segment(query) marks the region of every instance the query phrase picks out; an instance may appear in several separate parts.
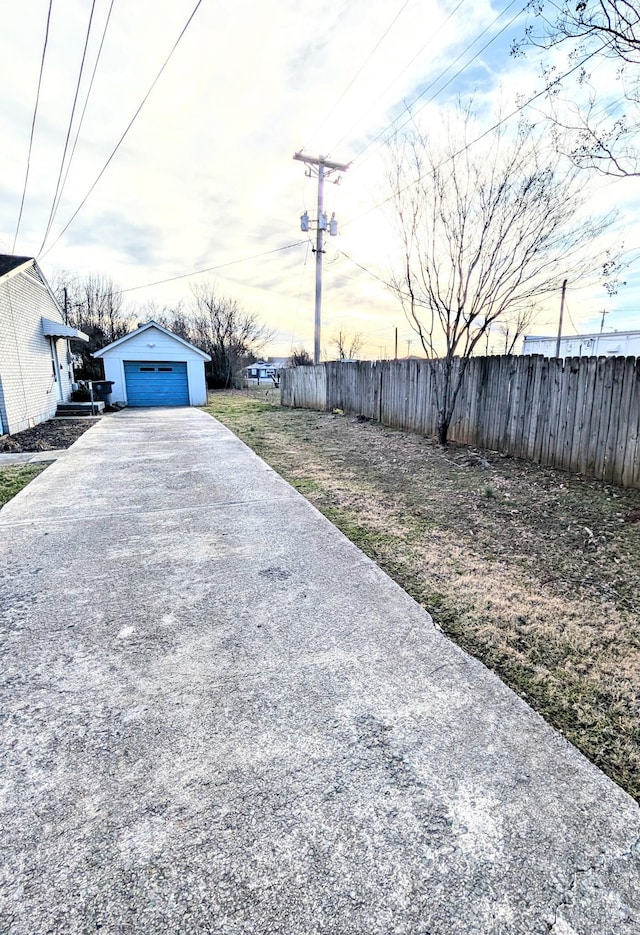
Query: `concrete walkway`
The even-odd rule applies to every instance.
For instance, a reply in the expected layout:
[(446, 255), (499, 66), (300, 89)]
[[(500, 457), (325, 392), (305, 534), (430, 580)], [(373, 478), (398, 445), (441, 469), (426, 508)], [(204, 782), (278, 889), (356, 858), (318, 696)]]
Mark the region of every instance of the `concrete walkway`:
[(629, 935), (640, 932), (639, 811), (637, 805), (493, 676), (435, 630), (427, 614), (293, 490), (221, 425), (199, 410), (124, 411), (99, 422), (0, 512), (2, 639), (2, 803), (0, 932), (4, 935), (131, 935), (282, 933), (286, 935), (498, 935)]

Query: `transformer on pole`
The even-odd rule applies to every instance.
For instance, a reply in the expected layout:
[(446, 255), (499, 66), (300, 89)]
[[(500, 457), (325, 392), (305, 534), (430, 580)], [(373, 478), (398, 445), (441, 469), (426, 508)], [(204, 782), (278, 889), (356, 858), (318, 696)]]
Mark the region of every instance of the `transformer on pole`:
[[(318, 180), (317, 215), (316, 223), (316, 245), (314, 249), (316, 256), (315, 314), (314, 321), (314, 364), (319, 364), (320, 358), (321, 311), (322, 293), (322, 262), (324, 235), (327, 230), (331, 236), (337, 236), (337, 221), (333, 213), (330, 220), (324, 209), (324, 180), (335, 172), (346, 172), (350, 164), (343, 164), (328, 160), (323, 156), (311, 157), (299, 152), (294, 154), (293, 159), (304, 163), (307, 167), (307, 176), (316, 176)], [(305, 210), (300, 220), (302, 232), (310, 232), (313, 221)], [(339, 184), (340, 176), (332, 182)]]

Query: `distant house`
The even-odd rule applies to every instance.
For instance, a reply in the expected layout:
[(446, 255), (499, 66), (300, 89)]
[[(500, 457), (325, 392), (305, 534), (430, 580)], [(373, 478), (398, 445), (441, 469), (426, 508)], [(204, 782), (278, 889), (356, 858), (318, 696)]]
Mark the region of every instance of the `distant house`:
[(267, 360), (258, 360), (244, 368), (244, 374), (246, 379), (251, 383), (259, 384), (262, 382), (277, 382), (281, 372), (287, 365), (288, 358), (272, 358)]
[(14, 434), (55, 416), (58, 404), (69, 401), (73, 382), (72, 359), (69, 344), (69, 338), (88, 339), (86, 335), (65, 323), (63, 313), (35, 259), (29, 257), (0, 254), (0, 432)]
[(94, 357), (103, 359), (106, 381), (112, 381), (111, 397), (113, 402), (120, 402), (131, 407), (196, 406), (206, 405), (207, 399), (204, 365), (211, 357), (153, 320), (141, 325), (137, 329), (94, 353)]
[[(585, 334), (581, 335), (568, 335), (561, 338), (559, 358), (590, 356), (627, 356), (640, 357), (640, 331), (636, 330)], [(527, 355), (539, 354), (546, 357), (556, 357), (557, 338), (550, 336), (524, 336), (522, 354)]]

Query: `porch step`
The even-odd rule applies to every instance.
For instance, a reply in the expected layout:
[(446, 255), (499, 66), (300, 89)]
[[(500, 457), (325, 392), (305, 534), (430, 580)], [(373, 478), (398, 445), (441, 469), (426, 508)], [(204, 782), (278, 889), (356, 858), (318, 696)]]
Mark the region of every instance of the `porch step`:
[(56, 412), (56, 417), (73, 416), (90, 416), (101, 412), (105, 409), (105, 405), (104, 401), (94, 401), (93, 408), (91, 402), (79, 402), (59, 403)]

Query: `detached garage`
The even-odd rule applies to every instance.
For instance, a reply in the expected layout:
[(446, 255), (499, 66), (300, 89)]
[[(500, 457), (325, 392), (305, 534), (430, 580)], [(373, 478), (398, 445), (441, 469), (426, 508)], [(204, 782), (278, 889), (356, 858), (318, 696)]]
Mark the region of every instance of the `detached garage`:
[(129, 334), (93, 354), (94, 358), (102, 358), (104, 364), (105, 380), (113, 383), (111, 397), (113, 402), (122, 402), (131, 407), (180, 406), (197, 406), (206, 404), (207, 396), (204, 363), (211, 359), (208, 355), (154, 321), (150, 321)]

